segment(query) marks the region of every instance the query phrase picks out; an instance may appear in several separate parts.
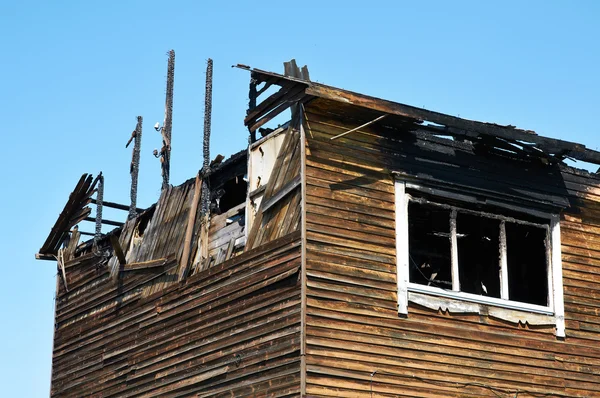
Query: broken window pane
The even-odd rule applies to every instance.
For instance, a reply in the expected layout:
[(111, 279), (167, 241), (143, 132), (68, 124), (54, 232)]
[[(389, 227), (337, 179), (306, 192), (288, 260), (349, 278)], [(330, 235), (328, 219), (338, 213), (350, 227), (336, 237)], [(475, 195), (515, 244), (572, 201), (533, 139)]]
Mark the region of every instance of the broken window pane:
[(450, 210), (431, 205), (409, 202), (409, 236), (410, 258), (410, 282), (448, 289), (452, 289), (451, 280), (450, 222)]
[(500, 274), (499, 269), (500, 265), (499, 256), (499, 220), (484, 217), (465, 213), (457, 213), (457, 233), (460, 287), (460, 291), (481, 295), (500, 298)]
[(545, 245), (547, 232), (543, 228), (506, 222), (507, 255), (509, 288), (509, 300), (548, 306), (548, 283), (546, 249)]
[[(416, 199), (409, 201), (408, 214), (409, 250), (409, 282), (448, 290), (452, 289), (452, 269), (457, 270), (459, 286), (453, 286), (461, 292), (543, 306), (548, 306), (549, 289), (548, 260), (548, 220), (535, 218), (526, 214), (502, 211), (497, 215), (486, 213), (489, 209), (472, 209), (455, 207), (454, 203), (443, 205)], [(506, 286), (502, 287), (501, 265), (506, 258)], [(501, 225), (506, 234), (506, 247), (500, 243)], [(452, 265), (452, 252), (455, 248), (457, 256), (457, 263)], [(455, 215), (456, 227), (451, 226), (451, 218)], [(455, 232), (455, 241), (451, 238)], [(507, 295), (502, 298), (502, 291)]]

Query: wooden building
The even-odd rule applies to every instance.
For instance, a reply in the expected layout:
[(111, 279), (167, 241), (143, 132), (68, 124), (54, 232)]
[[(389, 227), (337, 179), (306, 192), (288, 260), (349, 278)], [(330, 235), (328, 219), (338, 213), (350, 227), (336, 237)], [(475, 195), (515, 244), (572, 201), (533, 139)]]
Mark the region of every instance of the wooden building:
[[(245, 120), (252, 137), (250, 147), (201, 176), (210, 180), (211, 212), (203, 215), (199, 207), (201, 177), (163, 191), (156, 204), (99, 239), (81, 243), (75, 225), (89, 214), (87, 207), (95, 191), (92, 176), (83, 176), (37, 257), (58, 260), (57, 295), (51, 397), (151, 397), (600, 397), (600, 175), (564, 165), (565, 158), (600, 164), (600, 153), (574, 143), (548, 138), (507, 126), (467, 120), (310, 82), (307, 71), (288, 62), (285, 76), (241, 66), (251, 73), (250, 104)], [(291, 121), (272, 130), (265, 126), (286, 109), (291, 109)]]

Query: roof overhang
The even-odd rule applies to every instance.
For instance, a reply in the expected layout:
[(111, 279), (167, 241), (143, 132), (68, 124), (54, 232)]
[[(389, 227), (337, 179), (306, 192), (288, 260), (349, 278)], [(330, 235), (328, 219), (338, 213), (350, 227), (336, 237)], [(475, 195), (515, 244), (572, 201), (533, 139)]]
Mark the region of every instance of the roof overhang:
[(254, 99), (273, 85), (281, 86), (280, 90), (270, 96), (254, 107), (249, 108), (245, 123), (251, 133), (296, 102), (306, 102), (313, 98), (321, 98), (368, 109), (413, 120), (419, 123), (427, 122), (435, 124), (437, 128), (432, 130), (432, 134), (446, 134), (454, 136), (462, 136), (468, 139), (488, 138), (499, 139), (518, 146), (526, 151), (538, 151), (552, 158), (560, 160), (569, 158), (600, 165), (600, 152), (587, 148), (582, 144), (541, 136), (532, 131), (520, 129), (510, 125), (506, 126), (490, 123), (470, 120), (370, 96), (298, 78), (252, 68), (244, 65), (237, 65), (238, 68), (250, 71), (253, 85), (265, 84), (253, 93), (251, 87), (251, 104)]

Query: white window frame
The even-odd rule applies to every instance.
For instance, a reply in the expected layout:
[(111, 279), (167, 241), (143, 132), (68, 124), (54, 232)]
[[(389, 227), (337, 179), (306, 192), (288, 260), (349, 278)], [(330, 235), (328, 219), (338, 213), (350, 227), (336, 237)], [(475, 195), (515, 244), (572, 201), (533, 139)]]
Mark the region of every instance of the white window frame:
[[(560, 218), (558, 214), (541, 213), (531, 209), (523, 209), (524, 213), (533, 214), (548, 219), (548, 225), (535, 225), (549, 228), (549, 244), (547, 248), (548, 306), (511, 301), (508, 296), (508, 283), (507, 262), (504, 249), (500, 260), (501, 290), (501, 298), (482, 296), (460, 291), (456, 234), (452, 232), (452, 226), (456, 227), (456, 206), (447, 206), (451, 211), (451, 237), (452, 291), (433, 286), (428, 286), (410, 282), (409, 277), (409, 234), (408, 205), (411, 198), (406, 191), (407, 187), (422, 191), (428, 191), (423, 186), (396, 178), (395, 185), (397, 274), (398, 306), (398, 314), (408, 316), (408, 303), (412, 302), (429, 308), (452, 312), (483, 313), (513, 322), (517, 322), (542, 325), (556, 325), (556, 336), (565, 337), (564, 305), (560, 235)], [(500, 219), (501, 224), (500, 245), (505, 244), (505, 235), (502, 227), (510, 218), (483, 212), (473, 212), (481, 215), (485, 215)], [(445, 206), (437, 202), (431, 204)], [(465, 199), (470, 197), (466, 194)]]

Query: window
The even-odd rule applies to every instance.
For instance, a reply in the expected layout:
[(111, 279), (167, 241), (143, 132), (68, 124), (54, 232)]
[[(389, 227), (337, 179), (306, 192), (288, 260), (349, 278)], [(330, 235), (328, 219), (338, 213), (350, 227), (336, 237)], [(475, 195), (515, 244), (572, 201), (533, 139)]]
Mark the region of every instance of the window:
[(398, 271), (398, 306), (400, 314), (407, 315), (409, 301), (435, 309), (462, 312), (482, 312), (511, 321), (535, 324), (556, 324), (557, 336), (564, 336), (564, 308), (563, 301), (559, 219), (557, 215), (542, 212), (533, 208), (523, 208), (496, 200), (482, 198), (468, 193), (460, 194), (442, 189), (426, 187), (412, 182), (396, 181), (396, 216)]

